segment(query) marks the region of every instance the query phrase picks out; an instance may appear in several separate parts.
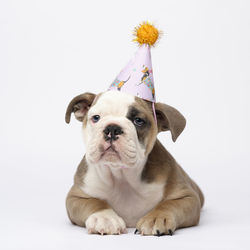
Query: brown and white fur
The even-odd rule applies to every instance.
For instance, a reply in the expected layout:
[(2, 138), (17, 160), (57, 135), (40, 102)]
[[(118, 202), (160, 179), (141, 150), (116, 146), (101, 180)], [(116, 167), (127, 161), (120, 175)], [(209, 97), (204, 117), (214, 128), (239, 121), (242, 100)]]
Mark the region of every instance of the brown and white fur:
[(78, 167), (74, 180), (74, 184), (68, 194), (66, 201), (66, 205), (69, 218), (73, 224), (86, 227), (89, 233), (110, 234), (120, 234), (126, 232), (126, 227), (136, 227), (136, 232), (145, 235), (157, 235), (172, 234), (177, 228), (193, 226), (198, 224), (200, 216), (200, 211), (204, 201), (203, 195), (199, 188), (190, 178), (163, 146), (157, 138), (158, 132), (170, 130), (174, 142), (185, 127), (186, 122), (184, 117), (173, 107), (160, 103), (155, 104), (157, 124), (154, 119), (151, 103), (130, 95), (117, 91), (108, 91), (98, 95), (87, 93), (77, 96), (70, 102), (66, 114), (66, 123), (70, 122), (71, 113), (74, 112), (76, 119), (82, 121), (84, 141), (86, 145), (86, 153)]

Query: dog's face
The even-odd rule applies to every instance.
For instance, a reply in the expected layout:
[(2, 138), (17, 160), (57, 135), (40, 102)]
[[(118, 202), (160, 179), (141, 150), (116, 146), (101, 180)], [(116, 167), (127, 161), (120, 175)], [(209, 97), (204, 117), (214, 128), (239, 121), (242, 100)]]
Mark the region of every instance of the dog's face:
[(83, 122), (84, 139), (86, 144), (86, 158), (88, 162), (95, 163), (99, 162), (106, 163), (112, 166), (132, 167), (141, 163), (153, 145), (157, 134), (157, 128), (150, 110), (147, 104), (135, 99), (133, 96), (117, 91), (108, 91), (97, 97), (96, 102), (89, 110)]
[(91, 164), (105, 164), (115, 168), (120, 167), (131, 168), (144, 163), (152, 149), (158, 132), (169, 130), (171, 131), (174, 142), (185, 127), (185, 118), (175, 109), (167, 105), (159, 103), (155, 104), (157, 119), (157, 124), (154, 118), (152, 107), (152, 103), (122, 92), (116, 91), (108, 91), (97, 95), (88, 93), (75, 97), (69, 105), (66, 114), (66, 122), (69, 123), (71, 113), (74, 112), (76, 119), (82, 121), (83, 125), (83, 133), (86, 146), (86, 160)]

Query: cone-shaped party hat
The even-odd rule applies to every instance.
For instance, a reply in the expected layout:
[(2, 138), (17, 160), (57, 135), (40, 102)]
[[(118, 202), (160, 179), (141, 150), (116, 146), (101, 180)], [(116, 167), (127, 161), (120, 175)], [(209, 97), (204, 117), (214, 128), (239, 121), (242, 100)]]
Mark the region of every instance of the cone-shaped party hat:
[(151, 57), (151, 46), (153, 46), (157, 40), (159, 36), (159, 32), (150, 22), (144, 22), (137, 27), (136, 26), (134, 33), (135, 37), (134, 41), (135, 41), (140, 45), (134, 57), (119, 74), (113, 82), (109, 88), (109, 90), (116, 90), (128, 93), (143, 99), (150, 101), (154, 103), (156, 99), (155, 98), (155, 92), (153, 75)]

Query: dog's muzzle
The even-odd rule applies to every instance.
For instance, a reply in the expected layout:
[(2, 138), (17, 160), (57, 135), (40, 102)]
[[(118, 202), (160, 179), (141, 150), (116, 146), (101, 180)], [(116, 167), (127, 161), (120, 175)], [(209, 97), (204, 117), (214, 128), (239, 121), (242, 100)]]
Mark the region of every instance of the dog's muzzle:
[(109, 125), (103, 130), (104, 136), (105, 141), (109, 141), (111, 142), (116, 140), (120, 137), (118, 135), (124, 134), (123, 133), (123, 131), (121, 127), (115, 124), (111, 124)]

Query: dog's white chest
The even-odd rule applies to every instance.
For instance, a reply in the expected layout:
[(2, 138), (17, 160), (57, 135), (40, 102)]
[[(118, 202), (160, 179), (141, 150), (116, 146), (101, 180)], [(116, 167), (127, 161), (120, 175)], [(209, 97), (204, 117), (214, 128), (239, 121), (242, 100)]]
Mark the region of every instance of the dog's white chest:
[(163, 194), (164, 184), (155, 184), (157, 183), (149, 184), (141, 181), (139, 177), (132, 171), (127, 169), (122, 169), (112, 170), (104, 167), (103, 169), (97, 168), (90, 168), (87, 173), (84, 179), (84, 183), (83, 187), (84, 192), (93, 197), (101, 199), (106, 200), (109, 204), (115, 211), (118, 215), (122, 217), (126, 223), (127, 227), (135, 227), (138, 220), (142, 217), (157, 205), (161, 201)]
[(132, 187), (127, 183), (117, 183), (114, 188), (111, 192), (111, 195), (107, 197), (107, 201), (112, 207), (125, 221), (128, 227), (135, 227), (138, 220), (142, 217), (159, 203), (162, 198), (163, 190), (162, 185), (150, 184), (142, 184), (138, 185), (136, 189)]

